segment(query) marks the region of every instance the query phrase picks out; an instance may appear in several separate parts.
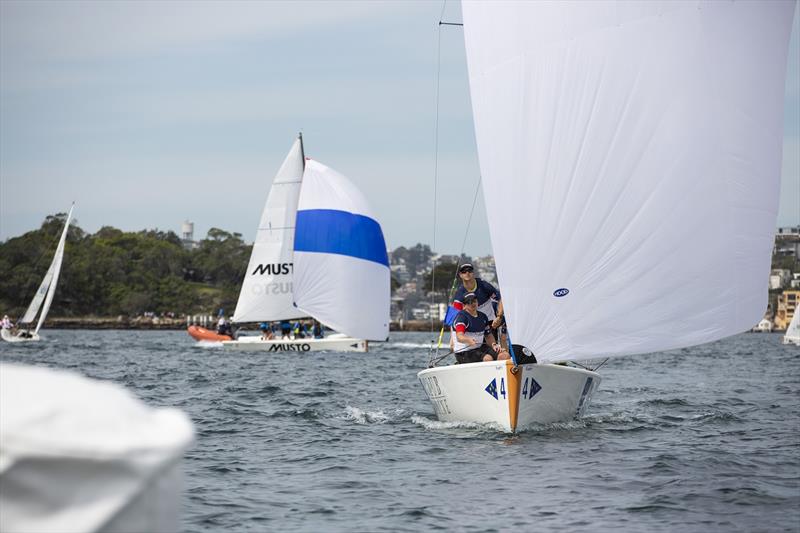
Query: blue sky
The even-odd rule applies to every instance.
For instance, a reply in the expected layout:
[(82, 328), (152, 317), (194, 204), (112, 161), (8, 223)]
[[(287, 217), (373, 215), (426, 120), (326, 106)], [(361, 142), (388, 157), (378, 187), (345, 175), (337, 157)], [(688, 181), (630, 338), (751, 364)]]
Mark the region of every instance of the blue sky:
[[(307, 154), (349, 176), (367, 195), (381, 219), (389, 248), (433, 242), (434, 143), (438, 24), (443, 2), (11, 2), (0, 2), (0, 241), (38, 227), (46, 215), (66, 210), (74, 198), (78, 224), (90, 233), (107, 224), (124, 230), (157, 229), (179, 231), (182, 220), (195, 222), (195, 237), (203, 237), (211, 226), (238, 232), (251, 242), (271, 180), (298, 131), (303, 130)], [(441, 34), (442, 65), (439, 131), (437, 251), (460, 252), (478, 174), (461, 28), (444, 27)], [(800, 52), (798, 16), (795, 12), (786, 89), (784, 154), (779, 225), (800, 224)], [(475, 255), (491, 252), (482, 198), (476, 207), (466, 251)], [(448, 1), (443, 19), (461, 21), (459, 4)]]

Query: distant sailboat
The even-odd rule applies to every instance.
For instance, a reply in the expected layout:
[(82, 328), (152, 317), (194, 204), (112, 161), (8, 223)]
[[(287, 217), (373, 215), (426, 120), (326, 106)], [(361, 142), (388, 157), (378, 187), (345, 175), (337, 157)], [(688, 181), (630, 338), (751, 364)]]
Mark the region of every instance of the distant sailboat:
[(794, 344), (800, 346), (800, 305), (795, 310), (792, 318), (783, 338), (783, 344)]
[[(0, 329), (0, 336), (4, 340), (10, 342), (27, 342), (40, 340), (38, 333), (42, 326), (49, 311), (56, 288), (63, 260), (66, 238), (74, 207), (74, 202), (69, 211), (54, 257), (39, 287), (22, 318), (18, 322), (18, 330)], [(29, 326), (35, 319), (38, 313), (39, 318), (33, 331), (30, 331)]]
[(320, 338), (263, 339), (259, 336), (241, 336), (236, 340), (222, 340), (223, 347), (241, 350), (283, 351), (368, 351), (368, 340), (385, 340), (388, 336), (390, 289), (390, 274), (385, 242), (381, 228), (362, 193), (344, 176), (324, 165), (304, 156), (303, 137), (299, 136), (276, 175), (265, 206), (233, 318), (234, 323), (282, 321), (311, 316), (328, 327), (339, 332)]
[[(668, 350), (696, 345), (748, 330), (764, 313), (773, 234), (777, 213), (782, 144), (783, 99), (788, 43), (795, 2), (652, 2), (463, 2), (464, 30), (478, 152), (490, 231), (510, 338), (516, 346), (515, 361), (483, 362), (426, 369), (418, 375), (439, 419), (494, 423), (509, 432), (582, 415), (601, 378), (596, 372), (551, 364)], [(539, 363), (522, 364), (525, 352), (533, 352)]]

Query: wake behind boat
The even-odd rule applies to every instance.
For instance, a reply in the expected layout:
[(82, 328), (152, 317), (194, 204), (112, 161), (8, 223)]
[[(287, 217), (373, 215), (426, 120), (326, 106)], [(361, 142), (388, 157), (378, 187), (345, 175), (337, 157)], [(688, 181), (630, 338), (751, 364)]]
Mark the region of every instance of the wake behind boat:
[(653, 1), (644, 3), (462, 2), (464, 31), (482, 186), (509, 336), (515, 344), (534, 353), (539, 364), (522, 363), (518, 349), (512, 361), (474, 363), (424, 369), (418, 375), (439, 419), (494, 423), (509, 432), (581, 415), (600, 381), (597, 373), (553, 364), (690, 347), (745, 331), (762, 317), (768, 298), (763, 282), (769, 271), (773, 229), (777, 214), (782, 142), (782, 104), (788, 44), (795, 2), (682, 3)]
[[(233, 323), (283, 321), (311, 316), (337, 333), (321, 338), (296, 338), (268, 339), (257, 336), (241, 336), (221, 342), (224, 348), (239, 350), (282, 351), (368, 351), (368, 340), (385, 340), (388, 336), (390, 288), (390, 272), (383, 233), (363, 194), (344, 176), (320, 163), (305, 157), (302, 136), (299, 135), (275, 177), (264, 208), (247, 270), (233, 317)], [(209, 331), (195, 328), (193, 337), (208, 336)]]
[[(0, 329), (0, 338), (8, 342), (28, 342), (41, 340), (38, 334), (43, 325), (50, 308), (58, 281), (63, 260), (66, 239), (74, 207), (73, 202), (68, 214), (52, 261), (37, 291), (23, 316), (19, 321), (16, 329), (4, 328)], [(39, 313), (39, 318), (34, 329), (29, 328), (36, 318)]]

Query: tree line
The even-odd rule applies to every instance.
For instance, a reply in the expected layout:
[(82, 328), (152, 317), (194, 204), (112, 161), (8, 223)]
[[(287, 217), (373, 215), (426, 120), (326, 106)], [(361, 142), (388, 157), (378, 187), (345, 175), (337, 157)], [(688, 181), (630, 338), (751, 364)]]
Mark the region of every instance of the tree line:
[[(220, 307), (232, 314), (251, 251), (251, 246), (244, 243), (241, 234), (212, 228), (196, 248), (186, 249), (176, 233), (153, 230), (126, 232), (107, 226), (89, 235), (73, 221), (68, 231), (64, 262), (51, 310), (51, 316), (135, 316), (147, 312), (185, 314), (207, 313)], [(65, 213), (47, 217), (40, 228), (0, 244), (0, 310), (16, 319), (21, 316), (36, 291), (52, 260), (66, 217)]]

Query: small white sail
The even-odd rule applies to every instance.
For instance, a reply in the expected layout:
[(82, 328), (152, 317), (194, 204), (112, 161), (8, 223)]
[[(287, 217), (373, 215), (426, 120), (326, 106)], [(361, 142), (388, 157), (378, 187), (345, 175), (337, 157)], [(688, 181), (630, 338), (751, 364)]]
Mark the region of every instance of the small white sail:
[(785, 344), (789, 344), (792, 343), (800, 345), (800, 307), (795, 309), (795, 310), (791, 321), (786, 331), (783, 339)]
[(70, 209), (53, 259), (35, 295), (29, 305), (25, 313), (19, 322), (23, 324), (28, 324), (32, 323), (44, 301), (44, 305), (35, 330), (37, 334), (43, 324), (50, 307), (57, 284), (63, 259), (66, 238), (74, 207), (74, 203)]
[(390, 293), (390, 273), (385, 242), (381, 228), (365, 197), (347, 178), (330, 168), (313, 160), (307, 160), (299, 202), (294, 249), (294, 288), (297, 307), (326, 325), (352, 337), (371, 340), (385, 340), (388, 336)]
[(747, 330), (761, 318), (768, 297), (763, 283), (768, 274), (777, 211), (782, 144), (783, 98), (789, 36), (795, 2), (681, 2), (652, 0), (647, 2), (604, 1), (586, 2), (463, 2), (464, 29), (477, 142), (491, 237), (512, 341), (532, 348), (541, 362), (659, 351), (699, 344)]
[(294, 143), (275, 177), (264, 208), (246, 273), (233, 318), (233, 322), (257, 322), (297, 318), (305, 316), (293, 306), (293, 263), (292, 259), (296, 212), (303, 171), (303, 156), (302, 141), (299, 137)]

